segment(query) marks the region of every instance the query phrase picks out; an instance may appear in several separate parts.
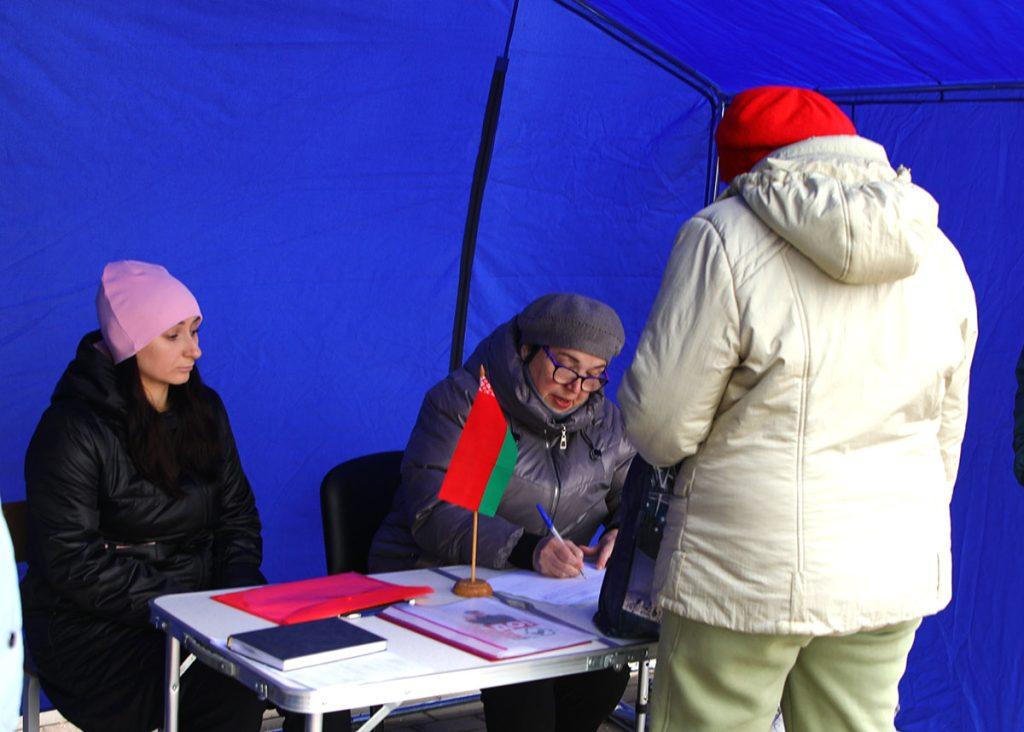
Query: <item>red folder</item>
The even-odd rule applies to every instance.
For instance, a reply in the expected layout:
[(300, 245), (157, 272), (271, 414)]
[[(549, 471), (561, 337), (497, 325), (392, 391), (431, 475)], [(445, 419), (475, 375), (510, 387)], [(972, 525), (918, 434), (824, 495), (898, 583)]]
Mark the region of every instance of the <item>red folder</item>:
[(264, 586), (247, 590), (215, 595), (213, 599), (271, 621), (285, 625), (350, 613), (369, 608), (422, 596), (433, 592), (432, 587), (398, 585), (371, 578), (355, 572), (348, 572), (318, 578)]

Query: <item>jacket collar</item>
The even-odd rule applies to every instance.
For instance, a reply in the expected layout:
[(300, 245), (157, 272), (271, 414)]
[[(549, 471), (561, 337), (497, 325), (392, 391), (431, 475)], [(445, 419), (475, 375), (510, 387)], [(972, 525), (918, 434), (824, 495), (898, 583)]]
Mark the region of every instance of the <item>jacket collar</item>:
[(86, 334), (80, 341), (75, 356), (56, 385), (51, 401), (55, 404), (65, 401), (77, 400), (85, 403), (98, 412), (117, 417), (123, 417), (126, 410), (126, 403), (118, 387), (114, 365), (108, 351), (104, 348), (101, 334), (98, 330)]

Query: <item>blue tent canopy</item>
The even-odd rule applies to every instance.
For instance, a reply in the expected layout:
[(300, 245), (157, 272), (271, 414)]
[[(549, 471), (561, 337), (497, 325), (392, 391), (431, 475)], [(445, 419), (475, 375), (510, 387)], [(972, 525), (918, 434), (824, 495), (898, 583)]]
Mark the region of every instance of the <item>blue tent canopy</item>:
[[(602, 298), (621, 312), (632, 349), (654, 296), (675, 232), (714, 192), (713, 124), (730, 94), (763, 83), (818, 87), (846, 107), (862, 134), (878, 142), (940, 201), (940, 224), (959, 248), (976, 287), (981, 326), (966, 444), (953, 506), (955, 586), (953, 605), (921, 627), (901, 689), (901, 730), (1024, 729), (1024, 624), (1017, 609), (1024, 580), (1024, 502), (1009, 470), (1013, 369), (1024, 335), (1024, 184), (1024, 12), (1014, 3), (770, 0), (753, 4), (611, 0), (512, 0), (381, 3), (371, 0), (296, 0), (290, 3), (8, 2), (0, 5), (0, 248), (0, 378), (5, 386), (0, 427), (0, 489), (7, 500), (23, 497), (22, 460), (31, 432), (80, 336), (95, 326), (93, 299), (102, 263), (120, 257), (162, 262), (192, 288), (204, 308), (203, 377), (222, 393), (265, 524), (266, 572), (275, 581), (323, 573), (317, 490), (321, 476), (342, 459), (404, 445), (424, 391), (447, 372), (451, 352), (462, 345), (459, 304), (464, 302), (466, 349), (540, 293), (573, 290)], [(493, 67), (507, 49), (508, 62), (490, 163), (477, 177), (479, 219), (468, 237), (467, 216)], [(629, 359), (612, 363), (613, 388)]]
[(1018, 40), (1024, 24), (1020, 9), (1012, 2), (886, 2), (882, 0), (862, 0), (856, 3), (825, 0), (765, 0), (754, 7), (733, 3), (703, 3), (693, 0), (637, 2), (633, 0), (593, 0), (565, 5), (579, 8), (582, 15), (597, 23), (614, 27), (696, 71), (718, 88), (730, 92), (764, 84), (787, 84), (823, 89), (854, 90), (887, 87), (988, 85), (1021, 82), (1024, 71), (1024, 50)]

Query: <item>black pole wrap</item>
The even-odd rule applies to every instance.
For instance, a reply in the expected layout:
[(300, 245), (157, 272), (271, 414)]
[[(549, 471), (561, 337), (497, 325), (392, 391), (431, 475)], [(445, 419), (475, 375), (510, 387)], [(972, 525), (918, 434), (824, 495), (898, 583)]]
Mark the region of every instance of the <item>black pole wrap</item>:
[(462, 363), (472, 272), (480, 215), (493, 149), (508, 64), (508, 56), (499, 56), (496, 61), (491, 81), (481, 134), (481, 139), (473, 175), (462, 248), (456, 306), (452, 338), (449, 372), (454, 371)]

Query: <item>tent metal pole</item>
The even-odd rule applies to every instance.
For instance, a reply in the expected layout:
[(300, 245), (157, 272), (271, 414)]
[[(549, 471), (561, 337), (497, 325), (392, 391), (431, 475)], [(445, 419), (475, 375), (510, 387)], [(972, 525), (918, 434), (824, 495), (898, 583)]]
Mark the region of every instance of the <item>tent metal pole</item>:
[[(1013, 80), (976, 83), (854, 88), (836, 89), (817, 89), (838, 104), (859, 105), (892, 105), (957, 103), (1024, 102), (1024, 81)], [(1020, 92), (1019, 96), (1011, 95)], [(949, 96), (960, 94), (964, 96)], [(932, 94), (932, 98), (925, 97)]]
[(993, 91), (1024, 90), (1024, 80), (1008, 80), (973, 83), (921, 85), (882, 87), (822, 88), (816, 90), (829, 98), (879, 95), (938, 94), (942, 95), (953, 92), (972, 92)]
[(481, 210), (496, 134), (503, 92), (509, 61), (508, 56), (518, 8), (519, 0), (515, 0), (512, 11), (503, 55), (497, 58), (492, 75), (471, 187), (460, 260), (460, 268), (450, 354), (449, 373), (462, 364), (473, 265)]
[(869, 106), (890, 105), (894, 106), (907, 105), (916, 105), (974, 103), (1024, 103), (1024, 93), (1020, 96), (1012, 97), (945, 98), (925, 99), (913, 99), (857, 97), (829, 97), (837, 104), (855, 106)]
[(719, 183), (718, 155), (717, 148), (714, 141), (716, 125), (725, 113), (725, 101), (719, 101), (712, 109), (708, 135), (707, 165), (704, 203), (705, 207), (711, 204), (715, 199)]

